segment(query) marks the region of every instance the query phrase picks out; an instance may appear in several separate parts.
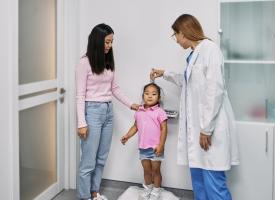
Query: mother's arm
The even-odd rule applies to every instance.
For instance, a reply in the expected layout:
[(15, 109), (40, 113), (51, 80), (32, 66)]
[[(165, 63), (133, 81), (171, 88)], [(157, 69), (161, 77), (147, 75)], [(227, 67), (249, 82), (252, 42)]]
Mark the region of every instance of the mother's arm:
[(139, 105), (134, 103), (130, 101), (126, 95), (121, 91), (119, 86), (116, 82), (114, 78), (112, 81), (112, 85), (111, 88), (113, 96), (117, 99), (122, 103), (128, 107), (133, 110), (138, 110)]

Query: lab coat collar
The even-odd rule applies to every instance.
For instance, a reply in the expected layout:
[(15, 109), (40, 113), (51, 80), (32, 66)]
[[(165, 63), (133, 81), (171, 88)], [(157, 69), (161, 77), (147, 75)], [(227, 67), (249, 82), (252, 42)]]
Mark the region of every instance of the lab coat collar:
[(187, 68), (188, 69), (186, 73), (187, 80), (187, 84), (190, 77), (192, 70), (193, 65), (195, 64), (199, 54), (200, 49), (203, 43), (207, 40), (209, 39), (205, 39), (203, 40), (198, 44), (194, 50), (190, 61)]

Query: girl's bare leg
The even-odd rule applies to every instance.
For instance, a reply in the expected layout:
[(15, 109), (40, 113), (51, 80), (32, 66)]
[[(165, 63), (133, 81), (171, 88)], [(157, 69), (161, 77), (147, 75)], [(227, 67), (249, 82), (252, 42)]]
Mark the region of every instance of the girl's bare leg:
[(161, 185), (162, 179), (161, 172), (160, 167), (161, 169), (161, 161), (152, 161), (151, 163), (152, 169), (153, 179), (154, 187), (159, 188)]
[(146, 185), (150, 185), (152, 182), (152, 169), (151, 160), (142, 160), (141, 162), (143, 167), (144, 173), (144, 180)]

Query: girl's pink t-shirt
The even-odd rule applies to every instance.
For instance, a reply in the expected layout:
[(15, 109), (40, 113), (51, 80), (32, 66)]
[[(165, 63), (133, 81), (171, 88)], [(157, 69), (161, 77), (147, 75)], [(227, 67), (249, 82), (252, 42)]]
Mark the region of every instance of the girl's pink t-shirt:
[(145, 109), (143, 106), (138, 109), (135, 114), (135, 118), (138, 130), (139, 142), (139, 148), (144, 149), (150, 148), (154, 148), (158, 145), (160, 141), (161, 129), (161, 123), (168, 118), (164, 110), (157, 105)]

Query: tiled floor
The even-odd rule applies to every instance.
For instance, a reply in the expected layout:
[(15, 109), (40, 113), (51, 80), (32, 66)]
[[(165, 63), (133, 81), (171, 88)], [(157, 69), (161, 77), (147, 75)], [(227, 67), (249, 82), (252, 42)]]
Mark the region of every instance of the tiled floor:
[[(140, 186), (142, 185), (132, 183), (116, 181), (107, 180), (103, 180), (101, 186), (101, 193), (105, 195), (108, 199), (109, 200), (117, 200), (118, 197), (130, 186), (135, 186), (133, 185)], [(176, 196), (181, 197), (181, 200), (193, 200), (193, 193), (192, 191), (184, 190), (169, 188), (164, 188), (167, 190), (173, 192)], [(54, 200), (76, 200), (76, 191), (74, 190), (67, 190), (69, 191), (64, 191), (57, 196)]]

